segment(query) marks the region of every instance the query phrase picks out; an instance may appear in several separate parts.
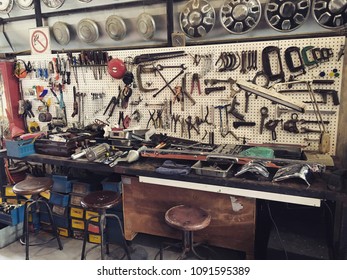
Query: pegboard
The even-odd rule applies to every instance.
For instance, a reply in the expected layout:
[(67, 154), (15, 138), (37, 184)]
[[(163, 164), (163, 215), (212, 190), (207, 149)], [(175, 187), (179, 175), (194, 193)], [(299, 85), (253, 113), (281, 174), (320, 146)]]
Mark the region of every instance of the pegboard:
[[(84, 116), (80, 121), (87, 125), (97, 119), (107, 122), (111, 127), (118, 126), (119, 111), (132, 118), (135, 110), (140, 112), (141, 117), (139, 122), (132, 120), (131, 127), (146, 128), (151, 112), (163, 109), (163, 128), (157, 128), (157, 132), (188, 139), (187, 126), (182, 133), (180, 123), (178, 123), (175, 131), (171, 115), (180, 115), (180, 120), (186, 120), (190, 115), (194, 121), (196, 117), (204, 119), (208, 108), (209, 112), (207, 119), (210, 124), (204, 123), (199, 126), (200, 134), (192, 130), (190, 139), (206, 143), (210, 142), (209, 133), (214, 132), (214, 144), (271, 143), (280, 143), (306, 146), (310, 150), (318, 150), (319, 133), (300, 133), (296, 134), (283, 130), (280, 122), (276, 130), (277, 139), (273, 141), (271, 131), (266, 129), (260, 135), (260, 108), (267, 107), (269, 116), (267, 120), (281, 119), (283, 123), (291, 118), (292, 112), (286, 112), (278, 116), (278, 109), (285, 106), (274, 104), (265, 98), (257, 97), (253, 94), (249, 97), (248, 113), (245, 113), (245, 94), (242, 90), (234, 97), (237, 101), (235, 108), (239, 114), (244, 115), (244, 120), (248, 122), (255, 122), (256, 126), (233, 128), (233, 121), (240, 121), (229, 113), (229, 129), (237, 136), (238, 140), (230, 133), (223, 137), (221, 133), (227, 131), (226, 113), (224, 109), (221, 111), (222, 119), (220, 123), (220, 110), (214, 107), (223, 106), (232, 103), (231, 92), (231, 85), (227, 83), (219, 83), (214, 86), (225, 86), (227, 90), (205, 94), (205, 79), (227, 79), (251, 81), (257, 72), (262, 70), (262, 51), (265, 47), (274, 46), (279, 48), (286, 81), (291, 74), (285, 62), (284, 52), (288, 47), (295, 46), (301, 49), (307, 46), (313, 46), (317, 48), (331, 48), (333, 55), (330, 59), (311, 68), (306, 67), (306, 74), (296, 78), (303, 80), (333, 80), (333, 85), (313, 85), (313, 89), (332, 89), (337, 91), (340, 97), (343, 61), (337, 59), (341, 46), (345, 44), (345, 37), (327, 37), (323, 38), (265, 41), (228, 44), (137, 50), (109, 51), (107, 55), (124, 60), (143, 54), (177, 51), (185, 51), (186, 55), (182, 57), (160, 60), (151, 64), (155, 66), (159, 64), (164, 66), (184, 64), (188, 69), (171, 84), (172, 89), (181, 84), (182, 78), (186, 74), (186, 90), (190, 95), (192, 88), (192, 78), (194, 73), (199, 74), (201, 94), (198, 94), (198, 87), (196, 83), (191, 95), (196, 101), (195, 106), (185, 97), (183, 112), (181, 102), (172, 102), (174, 96), (168, 86), (154, 98), (153, 94), (157, 91), (147, 92), (141, 92), (136, 77), (137, 65), (127, 64), (128, 69), (134, 73), (135, 81), (127, 109), (117, 107), (111, 117), (103, 114), (107, 105), (113, 96), (118, 97), (118, 88), (125, 88), (122, 80), (113, 79), (107, 72), (106, 66), (101, 68), (102, 76), (99, 80), (94, 78), (92, 67), (78, 67), (71, 69), (71, 85), (65, 85), (64, 92), (64, 101), (66, 105), (68, 124), (78, 126), (79, 116), (71, 117), (73, 109), (73, 86), (81, 93), (85, 93), (84, 104)], [(224, 52), (232, 52), (241, 56), (241, 51), (257, 51), (257, 70), (252, 69), (244, 73), (240, 73), (240, 67), (233, 71), (219, 72), (219, 55)], [(331, 96), (327, 96), (327, 104), (319, 104), (320, 111), (328, 113), (322, 113), (323, 120), (327, 121), (326, 130), (331, 134), (331, 155), (335, 155), (339, 106), (333, 105)], [(34, 73), (22, 80), (22, 86), (25, 99), (33, 100), (34, 115), (37, 115), (35, 96), (31, 93), (34, 86), (39, 85), (47, 86), (48, 81), (37, 78)], [(159, 74), (145, 73), (141, 75), (143, 87), (160, 89), (166, 84)], [(32, 62), (34, 68), (45, 67), (57, 55), (41, 55), (39, 56), (21, 56), (17, 58)], [(177, 68), (168, 68), (161, 71), (166, 81), (171, 81), (181, 70)], [(310, 101), (308, 93), (286, 93), (285, 95), (297, 101)], [(298, 113), (298, 119), (317, 120), (314, 113)], [(298, 128), (305, 126), (311, 129), (318, 130), (318, 124), (308, 124), (303, 125), (298, 123)], [(275, 59), (271, 59), (271, 69), (276, 72), (279, 66)], [(100, 93), (103, 98), (93, 99), (92, 93)], [(294, 89), (306, 89), (305, 85), (294, 85)], [(201, 59), (197, 66), (194, 59), (197, 54)], [(78, 85), (74, 76), (73, 69), (77, 71)], [(317, 101), (323, 100), (320, 95), (315, 94)], [(66, 54), (59, 54), (60, 58), (66, 59)], [(160, 104), (170, 104), (171, 100), (172, 106), (165, 107)], [(307, 104), (306, 109), (311, 110), (312, 104)], [(154, 124), (150, 122), (147, 128), (152, 128)], [(139, 101), (139, 105), (130, 105)], [(46, 124), (40, 123), (43, 129)], [(47, 97), (52, 97), (50, 92)], [(326, 77), (321, 76), (324, 72)], [(78, 53), (72, 54), (78, 56)]]

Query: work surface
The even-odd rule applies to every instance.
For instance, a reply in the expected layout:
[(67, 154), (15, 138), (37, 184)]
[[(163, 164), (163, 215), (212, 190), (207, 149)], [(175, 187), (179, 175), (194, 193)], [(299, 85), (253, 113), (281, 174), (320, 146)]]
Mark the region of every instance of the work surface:
[[(179, 181), (231, 188), (236, 188), (242, 190), (248, 190), (261, 192), (319, 199), (347, 202), (347, 194), (346, 190), (338, 191), (332, 191), (327, 188), (327, 184), (319, 175), (315, 174), (313, 182), (309, 188), (303, 181), (286, 180), (278, 183), (269, 181), (241, 178), (236, 178), (231, 175), (225, 178), (219, 177), (212, 177), (197, 175), (192, 171), (188, 176), (174, 175), (164, 175), (158, 173), (154, 170), (162, 164), (164, 160), (149, 158), (142, 158), (138, 161), (133, 163), (120, 163), (112, 168), (106, 165), (97, 163), (89, 162), (85, 159), (73, 160), (69, 158), (39, 154), (33, 154), (21, 159), (27, 161), (50, 164), (59, 166), (79, 168), (85, 169), (96, 172), (117, 173), (123, 175), (129, 175), (143, 177), (151, 177), (157, 179), (164, 179), (168, 180)], [(1, 152), (0, 157), (5, 158), (7, 152)], [(192, 165), (196, 162), (192, 161), (187, 163)]]

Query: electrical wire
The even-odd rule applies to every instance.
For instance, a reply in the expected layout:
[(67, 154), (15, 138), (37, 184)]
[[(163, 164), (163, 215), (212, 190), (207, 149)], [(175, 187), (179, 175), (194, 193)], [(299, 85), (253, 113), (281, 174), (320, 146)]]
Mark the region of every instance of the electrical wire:
[(286, 259), (287, 260), (288, 260), (288, 256), (287, 251), (284, 244), (282, 240), (276, 223), (272, 215), (272, 214), (268, 200), (266, 204), (267, 205), (269, 216), (274, 226), (280, 243), (284, 252)]

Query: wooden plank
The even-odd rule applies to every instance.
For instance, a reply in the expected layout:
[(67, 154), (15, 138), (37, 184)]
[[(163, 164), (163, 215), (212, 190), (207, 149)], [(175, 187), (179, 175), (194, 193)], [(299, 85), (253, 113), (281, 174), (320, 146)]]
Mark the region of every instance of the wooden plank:
[(181, 238), (181, 232), (177, 231), (166, 224), (164, 218), (165, 212), (170, 208), (176, 205), (185, 204), (204, 208), (211, 214), (212, 218), (210, 225), (205, 229), (195, 233), (194, 238), (197, 241), (220, 247), (242, 251), (246, 252), (247, 258), (253, 258), (254, 254), (255, 224), (255, 218), (256, 200), (251, 198), (238, 197), (222, 194), (186, 189), (180, 189), (172, 187), (142, 183), (139, 182), (137, 177), (122, 176), (123, 187), (124, 225), (125, 237), (129, 240), (133, 239), (137, 232), (179, 239)]

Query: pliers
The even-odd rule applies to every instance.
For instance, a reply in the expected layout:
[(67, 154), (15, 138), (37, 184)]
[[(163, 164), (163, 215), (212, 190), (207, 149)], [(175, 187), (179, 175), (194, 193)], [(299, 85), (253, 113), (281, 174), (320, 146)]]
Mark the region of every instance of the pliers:
[(152, 113), (150, 110), (148, 110), (150, 115), (150, 117), (147, 124), (146, 128), (150, 127), (149, 126), (149, 122), (150, 124), (151, 120), (154, 126), (155, 129), (156, 127), (156, 119), (155, 121), (154, 116), (156, 111), (155, 109)]
[(177, 123), (177, 121), (178, 123), (180, 119), (180, 115), (176, 114), (178, 115), (173, 114), (171, 118), (172, 121), (174, 125), (170, 125), (173, 127), (174, 127), (174, 133), (176, 133)]
[(116, 106), (119, 106), (119, 99), (114, 96), (111, 99), (104, 112), (103, 115), (105, 115), (110, 108), (109, 115), (108, 113), (109, 118), (108, 117), (107, 122), (110, 117), (111, 117), (114, 111)]
[(196, 84), (198, 89), (198, 94), (201, 95), (201, 88), (200, 84), (199, 75), (198, 73), (194, 73), (192, 77), (191, 88), (190, 94), (192, 94), (194, 90), (195, 86)]

